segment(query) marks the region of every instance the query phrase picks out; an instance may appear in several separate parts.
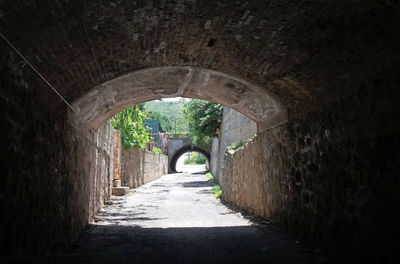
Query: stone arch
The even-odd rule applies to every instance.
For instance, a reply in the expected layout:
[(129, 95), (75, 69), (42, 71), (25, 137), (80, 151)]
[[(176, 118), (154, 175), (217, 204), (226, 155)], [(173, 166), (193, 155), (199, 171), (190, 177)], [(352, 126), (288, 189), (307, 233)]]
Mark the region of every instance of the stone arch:
[(256, 122), (259, 126), (264, 128), (286, 120), (286, 109), (280, 102), (270, 95), (266, 89), (237, 77), (220, 72), (196, 67), (157, 67), (134, 71), (96, 86), (72, 103), (78, 114), (80, 121), (96, 128), (113, 115), (130, 106), (152, 100), (170, 97), (183, 97), (203, 99), (222, 104), (240, 112)]
[(210, 153), (207, 151), (195, 146), (191, 144), (187, 144), (181, 147), (177, 150), (175, 152), (169, 160), (168, 168), (170, 173), (176, 173), (176, 165), (178, 158), (184, 154), (184, 153), (192, 151), (195, 151), (200, 153), (206, 157), (209, 162), (210, 160)]

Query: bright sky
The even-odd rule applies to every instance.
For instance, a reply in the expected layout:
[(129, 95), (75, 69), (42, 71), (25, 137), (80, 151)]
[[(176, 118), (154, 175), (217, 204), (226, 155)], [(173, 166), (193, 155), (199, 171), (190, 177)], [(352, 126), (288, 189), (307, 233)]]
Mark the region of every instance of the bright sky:
[(182, 99), (186, 101), (192, 100), (190, 98), (176, 97), (173, 98), (162, 98), (163, 101), (169, 102), (173, 101), (172, 102), (181, 100)]

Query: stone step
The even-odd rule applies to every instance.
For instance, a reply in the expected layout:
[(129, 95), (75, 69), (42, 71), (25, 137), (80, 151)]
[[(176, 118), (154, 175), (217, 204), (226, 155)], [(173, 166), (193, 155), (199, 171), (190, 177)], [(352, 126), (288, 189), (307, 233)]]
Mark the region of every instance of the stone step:
[(119, 196), (123, 196), (130, 192), (130, 188), (128, 187), (113, 187), (112, 190), (112, 195)]

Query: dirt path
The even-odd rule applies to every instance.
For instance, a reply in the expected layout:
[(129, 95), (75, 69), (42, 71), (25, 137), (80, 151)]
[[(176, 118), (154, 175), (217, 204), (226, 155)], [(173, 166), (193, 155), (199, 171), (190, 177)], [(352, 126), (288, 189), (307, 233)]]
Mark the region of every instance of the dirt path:
[(204, 174), (181, 174), (164, 175), (161, 179), (145, 185), (133, 191), (126, 197), (120, 198), (116, 197), (112, 198), (113, 204), (104, 208), (98, 215), (95, 221), (82, 236), (74, 251), (60, 256), (53, 256), (50, 260), (56, 263), (312, 263), (311, 258), (294, 240), (289, 238), (284, 232), (268, 224), (255, 224), (223, 205), (213, 194)]

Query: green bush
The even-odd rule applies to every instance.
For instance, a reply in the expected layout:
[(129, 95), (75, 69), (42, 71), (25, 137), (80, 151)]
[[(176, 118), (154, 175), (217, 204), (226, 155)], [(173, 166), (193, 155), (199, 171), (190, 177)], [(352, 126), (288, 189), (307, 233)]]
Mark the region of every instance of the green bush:
[(157, 154), (162, 154), (162, 150), (160, 148), (153, 146), (152, 151), (153, 152)]
[(193, 164), (205, 164), (206, 162), (206, 157), (203, 155), (197, 152), (193, 152), (193, 154), (192, 154), (190, 163)]
[(189, 158), (187, 156), (184, 161), (185, 166), (186, 165), (190, 164)]
[(134, 148), (138, 148), (145, 149), (148, 142), (150, 142), (150, 137), (143, 122), (145, 115), (139, 106), (133, 106), (126, 109), (115, 115), (111, 118), (111, 122), (115, 129), (119, 130), (121, 134), (121, 143), (128, 149)]
[(187, 157), (186, 159), (185, 157), (184, 164), (187, 165), (201, 165), (206, 163), (207, 159), (205, 156), (197, 152), (193, 152), (190, 157), (190, 162)]
[(240, 148), (244, 146), (244, 142), (242, 141), (238, 141), (240, 142), (231, 143), (228, 147), (228, 149), (230, 149), (236, 151)]
[(212, 190), (217, 198), (220, 198), (222, 195), (222, 190), (220, 186), (218, 185), (214, 185), (216, 186), (213, 186)]
[(190, 164), (197, 164), (196, 161), (198, 157), (198, 153), (196, 152), (192, 152), (190, 158)]
[(207, 181), (212, 182), (216, 181), (215, 180), (214, 175), (213, 177), (212, 173), (209, 172), (206, 174), (205, 175), (207, 179)]
[(189, 131), (193, 138), (194, 144), (199, 147), (204, 147), (210, 144), (212, 137), (214, 137), (220, 125), (222, 118), (223, 107), (222, 105), (202, 100), (194, 99), (190, 101), (185, 103), (183, 108), (183, 112), (186, 120), (189, 125)]

